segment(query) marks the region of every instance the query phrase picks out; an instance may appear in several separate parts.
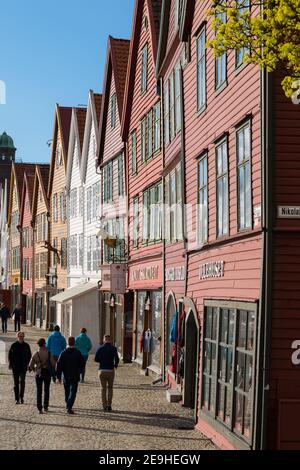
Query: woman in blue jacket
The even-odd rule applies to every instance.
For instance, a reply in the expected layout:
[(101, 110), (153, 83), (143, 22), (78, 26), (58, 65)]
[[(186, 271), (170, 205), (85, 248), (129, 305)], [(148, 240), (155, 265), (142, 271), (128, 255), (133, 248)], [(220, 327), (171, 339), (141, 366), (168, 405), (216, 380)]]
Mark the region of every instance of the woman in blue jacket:
[(87, 331), (86, 328), (82, 328), (81, 331), (80, 335), (76, 337), (75, 343), (75, 347), (80, 351), (84, 359), (84, 366), (83, 370), (81, 374), (81, 383), (84, 383), (86, 365), (89, 355), (90, 352), (92, 348), (92, 343), (90, 339), (87, 335)]

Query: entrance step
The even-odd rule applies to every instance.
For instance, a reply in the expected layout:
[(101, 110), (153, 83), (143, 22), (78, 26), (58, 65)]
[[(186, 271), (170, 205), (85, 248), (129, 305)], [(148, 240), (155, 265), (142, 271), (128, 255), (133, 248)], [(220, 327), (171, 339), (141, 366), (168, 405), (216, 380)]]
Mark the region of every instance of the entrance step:
[(172, 389), (168, 389), (166, 392), (166, 397), (168, 402), (171, 403), (176, 403), (181, 401), (182, 399), (182, 394), (177, 390)]

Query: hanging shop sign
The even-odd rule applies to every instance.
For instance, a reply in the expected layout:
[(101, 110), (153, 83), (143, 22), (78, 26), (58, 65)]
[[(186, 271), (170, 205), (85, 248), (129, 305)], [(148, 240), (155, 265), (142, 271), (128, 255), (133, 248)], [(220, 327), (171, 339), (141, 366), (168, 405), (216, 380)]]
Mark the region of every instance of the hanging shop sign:
[(300, 218), (300, 206), (278, 206), (278, 218)]
[(200, 266), (199, 273), (199, 278), (202, 279), (215, 278), (219, 278), (224, 276), (225, 261), (221, 260), (219, 261), (215, 261), (207, 263), (204, 264)]
[(166, 282), (167, 281), (178, 281), (185, 280), (185, 267), (183, 266), (178, 266), (174, 267), (170, 267), (166, 268), (165, 273)]
[(115, 294), (125, 294), (126, 290), (126, 266), (123, 262), (123, 264), (112, 264), (110, 267), (111, 292)]

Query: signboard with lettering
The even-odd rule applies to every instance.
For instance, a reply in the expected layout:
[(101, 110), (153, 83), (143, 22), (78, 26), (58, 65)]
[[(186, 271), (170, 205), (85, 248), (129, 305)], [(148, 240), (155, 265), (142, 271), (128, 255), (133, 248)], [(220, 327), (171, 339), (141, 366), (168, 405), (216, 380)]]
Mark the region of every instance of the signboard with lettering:
[(300, 220), (300, 206), (278, 206), (278, 215), (277, 213), (278, 218), (299, 218)]
[(207, 263), (204, 264), (200, 266), (199, 271), (199, 278), (202, 279), (215, 278), (219, 278), (224, 276), (224, 272), (225, 262), (222, 260), (218, 261), (215, 261)]
[(124, 294), (126, 291), (126, 265), (124, 264), (112, 264), (110, 267), (111, 271), (110, 276), (111, 288), (111, 292), (115, 294)]
[(167, 267), (165, 271), (165, 275), (166, 281), (178, 281), (185, 280), (185, 267), (183, 266), (177, 266), (175, 267)]
[(162, 288), (162, 281), (163, 277), (162, 272), (162, 263), (163, 262), (159, 261), (154, 264), (148, 263), (138, 264), (140, 265), (129, 266), (129, 288), (135, 289), (136, 288), (143, 289), (148, 287), (150, 288), (155, 287)]

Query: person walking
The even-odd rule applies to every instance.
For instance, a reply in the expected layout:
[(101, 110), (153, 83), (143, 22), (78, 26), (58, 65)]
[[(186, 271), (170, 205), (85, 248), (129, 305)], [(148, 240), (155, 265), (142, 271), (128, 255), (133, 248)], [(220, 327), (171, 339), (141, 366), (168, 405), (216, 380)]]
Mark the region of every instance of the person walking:
[[(51, 377), (51, 356), (49, 352), (46, 347), (46, 342), (44, 338), (42, 338), (37, 341), (38, 348), (38, 352), (34, 353), (30, 361), (29, 366), (29, 370), (35, 373), (36, 386), (37, 396), (37, 407), (40, 414), (42, 414), (44, 407), (44, 412), (48, 413), (50, 391)], [(44, 386), (44, 401), (42, 405), (43, 384)]]
[(2, 331), (3, 333), (7, 333), (7, 322), (9, 317), (10, 319), (10, 312), (7, 306), (3, 303), (1, 305), (0, 313), (2, 325)]
[(91, 351), (92, 347), (92, 343), (90, 339), (87, 335), (87, 331), (86, 328), (82, 328), (81, 331), (80, 335), (76, 337), (75, 341), (75, 345), (76, 347), (81, 353), (84, 359), (84, 366), (83, 370), (81, 374), (81, 383), (85, 382), (84, 381), (86, 368), (86, 364), (89, 356), (89, 352)]
[(16, 304), (16, 306), (13, 312), (13, 315), (15, 332), (17, 332), (21, 330), (22, 309), (22, 305), (20, 304)]
[(56, 325), (53, 332), (47, 339), (46, 343), (46, 347), (50, 353), (51, 355), (51, 361), (53, 365), (51, 372), (52, 379), (55, 384), (56, 381), (56, 374), (55, 367), (58, 359), (61, 353), (65, 350), (67, 346), (66, 341), (64, 337), (60, 332), (60, 326)]
[(62, 374), (63, 374), (63, 378), (65, 393), (65, 397), (66, 407), (68, 414), (74, 414), (73, 407), (76, 398), (79, 379), (84, 367), (84, 360), (82, 355), (79, 350), (75, 348), (75, 338), (71, 336), (68, 340), (68, 348), (62, 352), (58, 359), (56, 366), (56, 374), (59, 381), (61, 383)]
[(117, 348), (111, 344), (111, 337), (108, 335), (104, 335), (104, 344), (99, 347), (96, 353), (95, 358), (95, 362), (99, 363), (99, 376), (102, 388), (102, 402), (104, 411), (112, 411), (113, 386), (115, 375), (115, 369), (117, 369), (119, 362), (119, 358)]
[(22, 331), (17, 333), (17, 340), (11, 345), (8, 356), (9, 366), (13, 373), (14, 382), (15, 404), (24, 404), (25, 380), (26, 374), (31, 357), (31, 352), (29, 344), (24, 341), (25, 335)]

